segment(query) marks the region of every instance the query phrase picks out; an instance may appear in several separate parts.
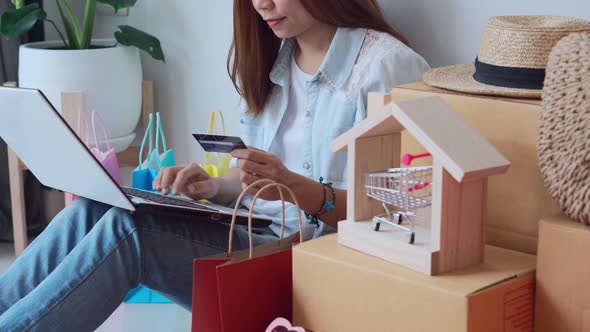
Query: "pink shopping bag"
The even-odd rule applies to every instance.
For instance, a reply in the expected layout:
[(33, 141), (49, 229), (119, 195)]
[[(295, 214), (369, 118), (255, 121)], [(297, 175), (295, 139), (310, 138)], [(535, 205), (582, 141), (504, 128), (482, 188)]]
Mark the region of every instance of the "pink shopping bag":
[[(78, 132), (82, 139), (93, 155), (97, 159), (118, 185), (122, 185), (123, 181), (121, 171), (115, 150), (110, 145), (106, 129), (98, 113), (94, 111), (88, 112), (82, 112), (79, 113), (78, 120)], [(103, 140), (101, 143), (98, 139), (97, 128), (103, 133)], [(82, 129), (85, 128), (85, 135), (82, 135)], [(72, 200), (77, 198), (77, 195), (73, 195)], [(90, 136), (92, 134), (93, 141), (91, 141)], [(83, 123), (85, 127), (81, 127)]]

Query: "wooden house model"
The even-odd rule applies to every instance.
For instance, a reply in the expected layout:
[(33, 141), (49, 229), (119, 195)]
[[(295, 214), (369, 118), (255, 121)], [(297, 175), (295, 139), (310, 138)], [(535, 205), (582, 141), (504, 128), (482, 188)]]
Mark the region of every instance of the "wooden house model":
[[(339, 222), (338, 243), (430, 275), (443, 273), (483, 262), (488, 177), (506, 172), (511, 164), (495, 148), (471, 127), (447, 104), (439, 97), (424, 98), (394, 103), (387, 103), (389, 96), (370, 94), (367, 118), (334, 140), (331, 146), (334, 152), (348, 151), (348, 167), (347, 220)], [(367, 173), (399, 168), (402, 153), (413, 153), (417, 151), (401, 151), (401, 133), (405, 129), (432, 155), (431, 181), (425, 184), (431, 186), (431, 205), (416, 210), (415, 238), (412, 245), (408, 242), (406, 233), (384, 224), (378, 232), (374, 230), (373, 217), (384, 212), (382, 202), (367, 195), (365, 180)]]

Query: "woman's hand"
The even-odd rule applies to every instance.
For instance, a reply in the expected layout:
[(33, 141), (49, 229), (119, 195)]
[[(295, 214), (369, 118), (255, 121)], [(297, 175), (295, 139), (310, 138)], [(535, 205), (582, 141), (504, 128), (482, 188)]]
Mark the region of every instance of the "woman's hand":
[[(233, 157), (238, 159), (237, 165), (240, 179), (243, 188), (261, 179), (269, 179), (281, 184), (285, 185), (291, 189), (297, 197), (301, 209), (310, 214), (320, 211), (325, 200), (335, 201), (335, 209), (321, 216), (321, 220), (335, 227), (337, 227), (339, 221), (346, 219), (346, 190), (334, 189), (336, 197), (320, 183), (297, 173), (288, 170), (281, 160), (274, 155), (248, 146), (248, 149), (235, 150), (231, 153)], [(259, 197), (266, 200), (280, 200), (280, 194), (276, 188), (272, 188), (262, 193)], [(283, 191), (285, 200), (294, 203), (289, 193)], [(255, 195), (262, 186), (252, 188), (249, 193)]]
[[(240, 179), (244, 189), (251, 184), (262, 179), (269, 179), (287, 186), (291, 187), (299, 180), (304, 177), (288, 170), (279, 158), (274, 155), (252, 147), (248, 147), (248, 149), (241, 149), (235, 150), (231, 153), (232, 157), (237, 158), (237, 166), (240, 171)], [(280, 195), (276, 187), (265, 191), (259, 196), (261, 199), (274, 201), (280, 199)], [(262, 186), (258, 186), (250, 189), (248, 193), (255, 195)], [(285, 200), (290, 200), (289, 194), (284, 191)]]
[(200, 166), (195, 163), (190, 163), (192, 164), (172, 167), (165, 167), (161, 168), (156, 178), (153, 182), (153, 188), (161, 192), (166, 196), (169, 192), (171, 186), (173, 194), (182, 194), (194, 200), (209, 199), (218, 194), (219, 186), (215, 178), (210, 177)]

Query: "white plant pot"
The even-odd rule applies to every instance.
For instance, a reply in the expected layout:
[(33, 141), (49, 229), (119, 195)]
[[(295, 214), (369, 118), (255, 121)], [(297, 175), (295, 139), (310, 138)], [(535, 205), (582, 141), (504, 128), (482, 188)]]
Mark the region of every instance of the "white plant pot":
[(106, 127), (111, 145), (119, 152), (127, 148), (135, 137), (135, 130), (141, 114), (142, 92), (142, 70), (138, 48), (121, 46), (112, 47), (117, 41), (109, 39), (99, 39), (91, 41), (93, 46), (103, 46), (105, 47), (85, 50), (68, 50), (58, 49), (64, 45), (61, 41), (53, 41), (30, 43), (19, 46), (19, 87), (40, 89), (57, 109), (61, 112), (61, 93), (65, 91), (70, 92), (80, 91), (85, 93), (85, 110), (98, 112)]

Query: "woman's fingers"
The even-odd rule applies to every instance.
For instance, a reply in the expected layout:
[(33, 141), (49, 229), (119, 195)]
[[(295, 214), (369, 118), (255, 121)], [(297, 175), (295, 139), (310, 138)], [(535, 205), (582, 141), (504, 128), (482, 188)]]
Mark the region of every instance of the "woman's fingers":
[(191, 179), (198, 177), (199, 173), (201, 170), (199, 166), (193, 163), (183, 168), (178, 172), (172, 185), (172, 193), (176, 195), (177, 194), (185, 190), (186, 185), (188, 184)]
[(238, 159), (237, 164), (238, 168), (239, 168), (243, 171), (251, 174), (267, 176), (268, 175), (265, 169), (264, 165), (251, 161), (243, 159)]
[[(245, 190), (248, 186), (257, 181), (262, 179), (260, 177), (250, 174), (241, 174), (245, 172), (241, 172), (240, 177), (242, 181), (242, 189)], [(274, 197), (280, 197), (277, 188), (271, 188), (267, 189), (259, 195), (259, 199), (270, 200), (278, 200), (279, 198)], [(249, 189), (247, 193), (253, 196), (259, 193), (260, 189), (267, 184), (263, 184), (261, 185), (255, 186)]]
[(238, 159), (243, 159), (260, 163), (261, 164), (265, 164), (269, 156), (269, 154), (261, 150), (248, 148), (249, 149), (239, 149), (232, 151), (231, 156)]
[[(171, 190), (174, 195), (179, 193), (186, 194), (191, 192), (197, 195), (207, 188), (201, 188), (199, 183), (210, 178), (205, 171), (195, 163), (184, 166), (166, 167), (161, 168), (156, 178), (152, 184), (154, 190), (160, 190), (163, 195), (167, 195)], [(190, 191), (186, 188), (190, 184), (197, 185)]]
[(245, 187), (261, 179), (262, 178), (258, 176), (242, 170), (241, 172), (240, 170), (240, 179), (243, 185), (244, 190), (245, 188)]
[(247, 148), (255, 151), (266, 153), (266, 152), (262, 150), (252, 146), (248, 146)]
[(160, 185), (157, 190), (161, 190), (161, 191), (163, 195), (167, 195), (169, 191), (170, 186), (172, 185), (175, 180), (176, 173), (176, 169), (174, 168), (169, 167), (165, 167), (160, 170), (160, 172), (162, 176)]
[(162, 174), (163, 174), (162, 170), (160, 170), (157, 175), (152, 184), (152, 188), (155, 190), (160, 190), (161, 186)]
[[(263, 179), (256, 175), (250, 174), (244, 171), (240, 172), (240, 177), (242, 184), (242, 188), (245, 190), (248, 186), (257, 181)], [(271, 188), (264, 191), (259, 197), (267, 200), (272, 199), (273, 195), (277, 194), (276, 189)], [(256, 195), (262, 187), (263, 187), (267, 184), (263, 184), (252, 187), (246, 192), (252, 195)]]
[(202, 181), (200, 182), (192, 183), (185, 186), (184, 191), (181, 193), (193, 199), (198, 200), (203, 198), (207, 199), (211, 197), (211, 186), (209, 181)]

